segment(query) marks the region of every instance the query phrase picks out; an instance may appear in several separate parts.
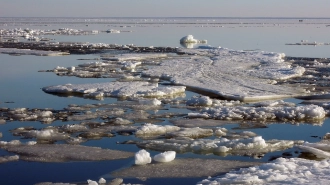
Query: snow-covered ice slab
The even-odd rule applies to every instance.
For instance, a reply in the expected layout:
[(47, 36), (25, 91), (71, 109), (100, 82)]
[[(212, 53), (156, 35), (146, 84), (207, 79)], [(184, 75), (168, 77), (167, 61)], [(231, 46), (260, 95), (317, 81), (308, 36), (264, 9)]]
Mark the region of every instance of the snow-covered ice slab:
[(245, 162), (229, 160), (209, 159), (197, 159), (189, 158), (187, 159), (176, 159), (169, 163), (153, 163), (146, 165), (132, 166), (128, 168), (119, 170), (111, 173), (112, 176), (117, 177), (136, 177), (159, 178), (166, 178), (164, 177), (171, 178), (169, 177), (177, 178), (192, 177), (192, 178), (209, 176), (213, 176), (222, 173), (228, 172), (233, 169), (244, 167), (252, 166), (261, 164), (258, 162)]
[(158, 162), (170, 162), (174, 160), (176, 155), (176, 152), (174, 151), (168, 151), (155, 155), (153, 159)]
[(251, 155), (271, 152), (275, 151), (282, 150), (293, 147), (296, 142), (288, 140), (272, 140), (266, 141), (260, 136), (246, 139), (234, 139), (230, 140), (225, 138), (215, 139), (181, 139), (153, 140), (147, 140), (137, 143), (138, 146), (142, 148), (146, 148), (159, 151), (175, 151), (179, 153), (191, 152), (200, 153), (212, 153), (224, 155), (224, 154), (243, 155)]
[(91, 161), (112, 160), (121, 159), (130, 157), (134, 156), (134, 153), (121, 151), (116, 150), (102, 149), (98, 147), (92, 147), (76, 145), (58, 144), (47, 144), (27, 145), (23, 145), (7, 145), (2, 147), (6, 150), (18, 154), (22, 160), (30, 161), (47, 162), (52, 162), (75, 161)]
[(166, 133), (180, 130), (180, 127), (168, 125), (163, 126), (161, 125), (156, 125), (148, 123), (146, 123), (137, 129), (136, 133), (135, 133), (137, 137), (149, 137), (153, 136), (162, 135), (166, 134)]
[(272, 163), (268, 163), (253, 167), (246, 168), (242, 168), (237, 171), (232, 171), (223, 176), (218, 176), (220, 177), (210, 179), (206, 179), (202, 181), (197, 183), (197, 185), (230, 184), (272, 184), (276, 185), (285, 184), (295, 184), (299, 185), (316, 184), (329, 184), (330, 178), (330, 160), (315, 161), (298, 158), (293, 158), (289, 159), (279, 158)]
[(185, 92), (185, 86), (172, 86), (160, 87), (156, 84), (151, 83), (147, 82), (107, 82), (105, 83), (101, 83), (79, 84), (70, 84), (51, 86), (45, 87), (41, 89), (48, 93), (59, 93), (66, 94), (75, 93), (84, 94), (89, 96), (93, 96), (124, 97), (157, 97), (168, 96), (183, 93)]
[(188, 116), (194, 117), (209, 118), (223, 120), (242, 120), (265, 121), (277, 120), (286, 121), (315, 121), (324, 119), (326, 115), (324, 108), (316, 105), (303, 105), (305, 106), (289, 107), (276, 107), (271, 106), (267, 107), (246, 107), (242, 106), (232, 107), (225, 107), (205, 108), (199, 113), (188, 113)]
[(192, 55), (189, 57), (163, 61), (160, 66), (155, 66), (148, 70), (143, 72), (143, 75), (148, 76), (161, 78), (169, 80), (174, 84), (186, 86), (197, 90), (206, 92), (230, 99), (245, 101), (253, 101), (297, 96), (305, 93), (305, 89), (281, 85), (274, 85), (277, 80), (283, 80), (303, 75), (305, 69), (302, 67), (292, 67), (290, 64), (283, 61), (284, 53), (271, 53), (260, 51), (238, 51), (220, 48), (214, 48), (212, 49), (182, 49), (181, 53), (186, 53)]
[(16, 55), (28, 55), (45, 56), (57, 56), (68, 55), (71, 54), (66, 52), (50, 51), (34, 50), (26, 49), (8, 48), (0, 48), (0, 53)]

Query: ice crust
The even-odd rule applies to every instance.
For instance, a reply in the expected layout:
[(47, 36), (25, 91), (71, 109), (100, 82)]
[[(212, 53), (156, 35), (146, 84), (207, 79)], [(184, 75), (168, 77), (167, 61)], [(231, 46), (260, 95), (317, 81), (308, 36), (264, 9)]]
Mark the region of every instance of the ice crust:
[(295, 184), (299, 185), (304, 184), (328, 184), (330, 179), (329, 172), (330, 164), (329, 160), (318, 161), (314, 161), (298, 158), (284, 159), (286, 158), (280, 158), (271, 163), (268, 163), (253, 167), (246, 168), (242, 168), (237, 171), (232, 171), (222, 176), (216, 178), (206, 179), (202, 181), (197, 183), (197, 185), (203, 185), (226, 184), (272, 184), (276, 185), (285, 184)]
[(274, 106), (268, 107), (247, 107), (243, 106), (229, 107), (224, 107), (206, 108), (201, 111), (201, 113), (189, 113), (188, 116), (193, 117), (209, 118), (223, 120), (249, 120), (268, 121), (272, 120), (291, 121), (298, 121), (307, 120), (311, 121), (315, 120), (315, 121), (324, 119), (326, 115), (324, 108), (316, 105), (303, 105), (305, 106), (289, 107), (272, 107)]
[(290, 64), (283, 61), (284, 53), (271, 53), (260, 51), (238, 51), (221, 48), (214, 48), (212, 49), (182, 49), (182, 53), (193, 55), (194, 56), (177, 59), (169, 59), (161, 63), (161, 66), (155, 66), (142, 73), (146, 76), (151, 76), (170, 80), (173, 84), (182, 85), (198, 90), (215, 94), (229, 99), (245, 101), (251, 101), (289, 97), (300, 95), (305, 93), (304, 89), (300, 88), (294, 88), (287, 86), (273, 85), (271, 80), (283, 80), (303, 75), (305, 69), (302, 67), (292, 67)]
[(42, 88), (43, 91), (50, 93), (60, 93), (67, 94), (74, 93), (85, 94), (91, 96), (100, 96), (123, 97), (159, 97), (177, 94), (185, 92), (185, 86), (177, 86), (157, 87), (159, 85), (146, 82), (108, 82), (106, 83), (82, 84), (71, 84), (52, 86)]

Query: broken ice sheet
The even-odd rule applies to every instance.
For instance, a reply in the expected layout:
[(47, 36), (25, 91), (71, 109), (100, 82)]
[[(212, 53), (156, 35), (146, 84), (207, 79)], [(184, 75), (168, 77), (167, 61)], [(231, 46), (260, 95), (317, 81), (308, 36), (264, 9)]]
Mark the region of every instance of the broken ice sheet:
[(111, 173), (112, 176), (117, 177), (135, 177), (158, 178), (169, 178), (198, 177), (213, 176), (218, 174), (227, 172), (233, 169), (252, 166), (260, 164), (259, 162), (248, 162), (234, 161), (230, 161), (215, 159), (196, 159), (192, 158), (184, 159), (180, 159), (176, 158), (176, 159), (170, 162), (166, 163), (153, 163), (145, 165), (134, 166), (116, 171)]
[(147, 82), (108, 82), (106, 83), (102, 83), (80, 84), (68, 84), (64, 85), (50, 86), (42, 88), (42, 90), (48, 93), (74, 94), (72, 93), (84, 94), (92, 96), (118, 97), (120, 98), (131, 97), (157, 97), (170, 96), (178, 94), (182, 94), (186, 91), (184, 86), (172, 86), (160, 87), (156, 84), (151, 83)]
[(0, 48), (0, 53), (10, 54), (13, 55), (28, 55), (45, 56), (57, 56), (68, 55), (71, 54), (66, 52), (50, 51), (34, 50), (26, 49), (8, 48)]
[(283, 61), (284, 54), (280, 53), (269, 53), (261, 51), (248, 52), (242, 51), (237, 51), (220, 48), (208, 49), (184, 50), (181, 52), (198, 56), (193, 56), (179, 59), (167, 60), (163, 61), (160, 66), (155, 66), (146, 71), (142, 71), (144, 76), (156, 77), (169, 80), (174, 84), (181, 85), (206, 93), (211, 93), (217, 96), (235, 100), (250, 101), (291, 97), (304, 94), (305, 90), (298, 87), (272, 85), (270, 80), (282, 80), (302, 75), (304, 71), (304, 67), (292, 67), (287, 63)]
[(155, 140), (147, 140), (136, 143), (138, 147), (145, 148), (158, 151), (175, 151), (179, 153), (184, 153), (188, 152), (201, 153), (205, 154), (212, 153), (218, 155), (223, 155), (225, 156), (229, 154), (234, 155), (238, 155), (253, 156), (258, 154), (262, 154), (286, 149), (291, 148), (297, 143), (301, 143), (301, 141), (281, 140), (270, 140), (266, 141), (260, 136), (250, 138), (246, 139), (229, 139), (225, 138), (215, 139), (191, 139), (183, 138), (177, 139)]
[(11, 145), (3, 146), (2, 148), (10, 152), (18, 154), (22, 160), (30, 161), (45, 162), (53, 162), (76, 161), (94, 161), (109, 160), (113, 160), (127, 158), (134, 156), (134, 153), (121, 151), (116, 150), (104, 149), (97, 147), (92, 147), (76, 145), (58, 144), (37, 144), (32, 146), (26, 145)]

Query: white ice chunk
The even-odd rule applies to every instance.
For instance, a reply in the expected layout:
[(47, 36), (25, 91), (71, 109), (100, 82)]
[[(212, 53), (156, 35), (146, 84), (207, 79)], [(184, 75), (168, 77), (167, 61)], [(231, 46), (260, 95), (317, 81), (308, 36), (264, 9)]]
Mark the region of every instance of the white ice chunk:
[(137, 129), (136, 134), (137, 137), (150, 136), (161, 135), (166, 134), (166, 133), (180, 130), (180, 127), (176, 126), (166, 125), (164, 126), (160, 125), (156, 125), (148, 123), (145, 124)]
[(191, 99), (187, 100), (186, 104), (190, 106), (208, 106), (212, 105), (212, 99), (211, 99), (207, 96), (193, 96)]
[(138, 165), (144, 165), (152, 162), (150, 161), (152, 160), (150, 156), (150, 153), (145, 150), (140, 150), (139, 152), (135, 153), (135, 164)]
[(161, 105), (161, 101), (159, 101), (159, 100), (155, 98), (150, 100), (149, 99), (141, 100), (139, 100), (139, 104), (144, 105), (152, 105), (157, 106)]
[(106, 182), (106, 180), (104, 178), (100, 178), (98, 182), (101, 184), (105, 184)]
[[(223, 120), (295, 120), (299, 121), (304, 120), (322, 120), (326, 116), (326, 112), (322, 107), (315, 105), (303, 105), (305, 106), (289, 107), (245, 107), (241, 106), (233, 107), (223, 107), (207, 108), (203, 109), (201, 115), (204, 115), (210, 118), (218, 119)], [(191, 118), (191, 113), (187, 115)], [(197, 116), (192, 115), (195, 117)]]
[(88, 184), (89, 185), (97, 185), (99, 184), (95, 181), (91, 180), (87, 180)]
[(176, 155), (176, 152), (174, 151), (166, 151), (166, 152), (155, 155), (153, 159), (158, 162), (169, 162), (174, 160)]

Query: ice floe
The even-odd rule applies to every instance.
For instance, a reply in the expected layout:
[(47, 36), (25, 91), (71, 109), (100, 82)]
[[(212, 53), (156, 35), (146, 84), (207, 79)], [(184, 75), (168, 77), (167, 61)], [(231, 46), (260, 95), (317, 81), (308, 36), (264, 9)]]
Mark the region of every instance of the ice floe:
[(226, 155), (230, 154), (235, 155), (246, 155), (253, 156), (259, 154), (271, 152), (285, 149), (293, 147), (296, 143), (300, 145), (302, 141), (276, 140), (272, 140), (266, 141), (260, 136), (244, 139), (234, 139), (230, 140), (225, 138), (215, 139), (182, 139), (184, 138), (177, 139), (155, 140), (147, 140), (137, 143), (137, 147), (146, 148), (159, 151), (175, 151), (179, 153), (191, 152), (198, 153), (213, 153), (219, 155)]
[(174, 84), (183, 85), (202, 92), (206, 92), (230, 99), (245, 101), (252, 101), (296, 96), (304, 94), (306, 92), (303, 88), (293, 87), (282, 85), (273, 85), (270, 80), (283, 80), (303, 75), (305, 69), (302, 67), (293, 67), (288, 63), (283, 60), (284, 54), (280, 53), (271, 53), (260, 51), (238, 51), (221, 48), (215, 48), (211, 49), (182, 49), (182, 53), (193, 55), (189, 57), (163, 61), (160, 66), (154, 66), (148, 70), (143, 72), (144, 76), (156, 77), (169, 80)]
[(163, 126), (159, 125), (149, 124), (151, 123), (147, 123), (137, 129), (136, 133), (135, 133), (137, 137), (149, 137), (153, 136), (162, 135), (166, 134), (166, 133), (180, 130), (180, 127), (168, 125)]
[(26, 49), (8, 48), (0, 48), (0, 53), (8, 54), (13, 55), (28, 55), (45, 56), (56, 56), (69, 55), (69, 53), (65, 52), (52, 51), (48, 51), (34, 50)]
[(87, 95), (93, 93), (103, 93), (102, 96), (115, 97), (157, 97), (168, 96), (183, 93), (185, 92), (185, 86), (172, 86), (160, 87), (156, 84), (145, 82), (108, 82), (106, 83), (82, 84), (71, 84), (52, 86), (42, 88), (42, 90), (48, 93), (58, 93), (67, 94), (74, 93), (85, 94)]
[(50, 162), (78, 161), (91, 161), (110, 160), (121, 159), (131, 157), (134, 155), (133, 153), (121, 151), (116, 150), (102, 149), (98, 147), (92, 147), (76, 145), (58, 144), (47, 144), (25, 145), (20, 144), (18, 145), (3, 145), (2, 146), (0, 142), (0, 146), (7, 151), (19, 154), (20, 159), (29, 161)]
[(278, 120), (283, 121), (316, 121), (321, 120), (325, 118), (326, 114), (325, 110), (321, 107), (316, 105), (304, 105), (306, 106), (288, 107), (247, 107), (243, 106), (229, 107), (217, 107), (205, 108), (199, 113), (188, 113), (188, 117), (196, 117), (217, 119), (224, 120), (243, 120), (266, 121)]
[(330, 160), (317, 161), (313, 161), (299, 158), (292, 158), (288, 159), (280, 158), (271, 163), (268, 163), (253, 167), (246, 168), (242, 168), (237, 171), (232, 171), (222, 176), (214, 178), (206, 179), (197, 183), (197, 185), (229, 184), (300, 184), (328, 184), (330, 179), (329, 174)]
[(136, 177), (159, 178), (165, 178), (163, 177), (172, 178), (185, 178), (189, 177), (193, 178), (197, 177), (214, 176), (220, 173), (224, 173), (237, 168), (258, 165), (261, 163), (259, 162), (247, 162), (230, 160), (208, 159), (188, 158), (184, 159), (180, 158), (168, 163), (153, 163), (146, 165), (134, 165), (128, 168), (124, 168), (117, 171), (112, 172), (111, 175), (115, 177)]
[(3, 163), (14, 161), (15, 161), (19, 160), (19, 156), (18, 155), (15, 155), (11, 156), (4, 156), (0, 157), (0, 164)]

